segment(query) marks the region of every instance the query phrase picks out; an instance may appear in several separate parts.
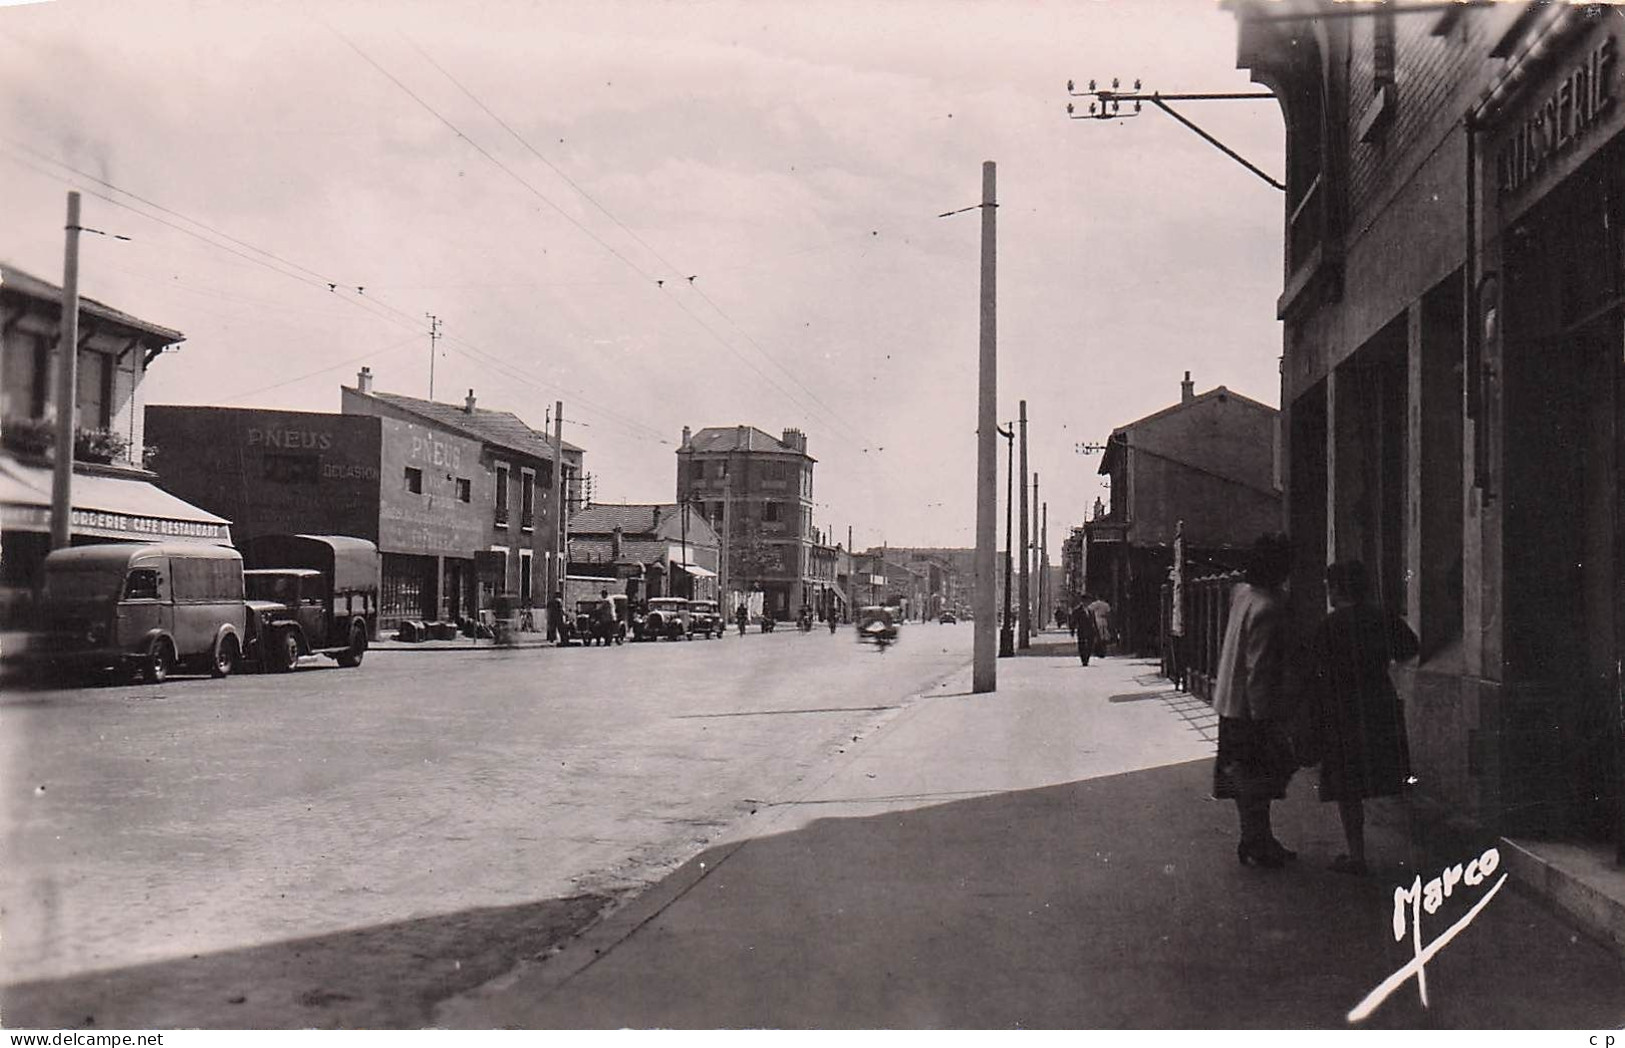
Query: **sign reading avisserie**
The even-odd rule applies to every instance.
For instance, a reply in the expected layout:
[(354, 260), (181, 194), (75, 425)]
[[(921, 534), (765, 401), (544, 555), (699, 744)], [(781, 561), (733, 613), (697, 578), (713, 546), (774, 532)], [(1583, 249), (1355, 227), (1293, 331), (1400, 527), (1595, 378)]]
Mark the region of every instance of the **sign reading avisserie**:
[(1495, 153), (1497, 188), (1503, 197), (1520, 191), (1595, 130), (1614, 106), (1614, 80), (1617, 45), (1613, 35), (1608, 34), (1594, 40), (1578, 54), (1561, 62), (1559, 79), (1534, 97), (1532, 104), (1518, 108), (1521, 115)]

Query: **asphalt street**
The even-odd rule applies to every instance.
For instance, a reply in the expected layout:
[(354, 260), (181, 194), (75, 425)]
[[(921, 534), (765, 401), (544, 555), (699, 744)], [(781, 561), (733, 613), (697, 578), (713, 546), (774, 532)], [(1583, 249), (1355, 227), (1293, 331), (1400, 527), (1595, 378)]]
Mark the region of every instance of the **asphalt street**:
[[(312, 658), (296, 674), (176, 678), (162, 685), (9, 692), (0, 698), (0, 829), (5, 1025), (192, 1026), (416, 1025), (436, 998), (500, 973), (522, 953), (548, 949), (611, 904), (674, 871), (739, 819), (779, 800), (968, 660), (970, 628), (919, 624), (885, 655), (855, 644), (850, 630), (564, 650), (373, 651), (359, 670)], [(366, 976), (356, 975), (358, 950), (368, 956)]]

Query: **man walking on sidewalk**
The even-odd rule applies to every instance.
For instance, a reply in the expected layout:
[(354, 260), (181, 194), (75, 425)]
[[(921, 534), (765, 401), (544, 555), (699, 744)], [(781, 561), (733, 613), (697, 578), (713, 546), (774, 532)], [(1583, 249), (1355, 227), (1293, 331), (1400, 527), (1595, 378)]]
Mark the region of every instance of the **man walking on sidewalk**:
[(1078, 653), (1083, 666), (1088, 666), (1096, 644), (1096, 635), (1095, 620), (1088, 610), (1093, 598), (1086, 592), (1080, 598), (1071, 615), (1071, 619), (1076, 627), (1075, 635)]

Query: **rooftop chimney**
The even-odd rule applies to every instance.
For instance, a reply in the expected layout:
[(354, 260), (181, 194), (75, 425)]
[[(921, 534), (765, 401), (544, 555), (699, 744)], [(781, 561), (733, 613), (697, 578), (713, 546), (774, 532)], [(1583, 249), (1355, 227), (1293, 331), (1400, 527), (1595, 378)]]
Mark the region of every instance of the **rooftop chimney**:
[(622, 546), (623, 530), (621, 526), (617, 524), (612, 528), (612, 562), (620, 562), (622, 555)]
[(1190, 403), (1194, 398), (1194, 385), (1192, 380), (1190, 370), (1184, 372), (1184, 378), (1181, 384), (1181, 403), (1184, 404)]
[(464, 408), (465, 412), (471, 415), (475, 413), (476, 405), (476, 400), (473, 389), (468, 390)]
[(691, 440), (692, 436), (690, 427), (686, 425), (682, 427), (682, 433), (681, 448), (688, 448), (691, 444)]
[(785, 428), (783, 432), (782, 443), (794, 450), (805, 453), (806, 448), (806, 437), (798, 428)]
[(371, 395), (373, 390), (373, 375), (370, 370), (370, 366), (363, 366), (357, 376), (357, 390), (360, 394), (367, 395)]

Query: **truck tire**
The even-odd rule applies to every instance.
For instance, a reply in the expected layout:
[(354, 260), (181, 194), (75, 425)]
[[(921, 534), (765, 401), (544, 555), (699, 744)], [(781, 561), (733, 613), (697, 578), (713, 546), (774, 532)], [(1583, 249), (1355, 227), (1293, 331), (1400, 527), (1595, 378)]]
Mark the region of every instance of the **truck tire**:
[(297, 635), (292, 629), (284, 629), (274, 633), (270, 639), (266, 657), (267, 667), (273, 672), (289, 672), (296, 668), (299, 652), (299, 644)]
[(225, 678), (235, 670), (240, 656), (240, 650), (236, 637), (231, 634), (224, 634), (216, 641), (210, 665), (211, 676), (217, 678)]
[(339, 666), (350, 668), (361, 666), (368, 644), (368, 639), (365, 629), (358, 623), (351, 626), (348, 648), (335, 657)]
[(175, 651), (173, 643), (166, 637), (161, 636), (154, 639), (149, 648), (141, 668), (143, 682), (150, 684), (160, 684), (165, 681), (174, 667)]

